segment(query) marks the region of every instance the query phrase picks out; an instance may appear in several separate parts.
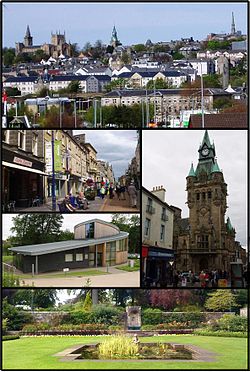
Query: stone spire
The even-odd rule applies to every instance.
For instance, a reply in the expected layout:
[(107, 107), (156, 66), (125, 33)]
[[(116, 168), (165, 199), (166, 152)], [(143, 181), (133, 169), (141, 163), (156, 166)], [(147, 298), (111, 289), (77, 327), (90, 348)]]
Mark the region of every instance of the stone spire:
[(234, 14), (232, 11), (232, 16), (231, 31), (231, 35), (235, 35), (236, 33), (235, 23), (234, 18)]
[(27, 27), (25, 37), (30, 38), (31, 36), (29, 25), (27, 25)]
[(220, 172), (221, 172), (221, 171), (218, 165), (217, 160), (216, 158), (215, 160), (211, 170), (211, 173)]

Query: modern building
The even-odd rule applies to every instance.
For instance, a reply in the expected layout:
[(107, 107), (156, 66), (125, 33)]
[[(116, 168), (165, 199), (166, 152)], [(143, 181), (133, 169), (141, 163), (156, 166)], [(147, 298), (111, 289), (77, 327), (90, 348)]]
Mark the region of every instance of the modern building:
[(206, 130), (201, 144), (198, 150), (199, 156), (198, 164), (195, 170), (192, 163), (188, 176), (186, 177), (187, 183), (187, 203), (189, 210), (189, 218), (181, 218), (181, 213), (180, 208), (170, 207), (175, 210), (174, 235), (174, 248), (176, 256), (176, 269), (180, 271), (187, 271), (191, 270), (195, 273), (199, 273), (202, 270), (220, 270), (225, 271), (230, 274), (232, 264), (244, 264), (246, 253), (239, 243), (235, 241), (235, 229), (233, 228), (229, 217), (225, 218), (227, 207), (227, 185), (224, 179), (224, 175), (217, 162), (215, 148), (214, 144), (211, 144), (207, 130)]
[(165, 194), (166, 190), (161, 186), (159, 187), (154, 187), (152, 191), (147, 190), (145, 187), (142, 187), (142, 255), (143, 284), (152, 287), (164, 287), (172, 283), (172, 267), (174, 263), (173, 236), (173, 231), (174, 211), (165, 201)]
[(52, 271), (63, 271), (63, 269), (81, 269), (91, 267), (106, 267), (127, 262), (128, 246), (128, 233), (122, 231), (116, 226), (110, 223), (97, 219), (93, 219), (86, 222), (80, 223), (74, 227), (74, 240), (32, 245), (18, 246), (9, 249), (14, 253), (14, 263), (17, 268), (23, 272), (37, 274)]

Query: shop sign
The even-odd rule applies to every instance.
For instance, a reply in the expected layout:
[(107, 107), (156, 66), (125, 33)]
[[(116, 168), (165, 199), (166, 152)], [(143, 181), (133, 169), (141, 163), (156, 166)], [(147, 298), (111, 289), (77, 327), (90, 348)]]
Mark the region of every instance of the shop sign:
[(227, 279), (219, 279), (218, 282), (218, 287), (221, 288), (227, 288), (228, 287), (228, 283)]
[(59, 172), (62, 171), (62, 164), (61, 147), (61, 141), (59, 140), (55, 140), (54, 143), (54, 164), (55, 172)]
[(32, 167), (32, 162), (29, 161), (21, 158), (15, 157), (14, 158), (13, 162), (27, 167)]
[(46, 140), (45, 147), (45, 155), (46, 169), (46, 173), (52, 173), (52, 147), (51, 142), (47, 141)]

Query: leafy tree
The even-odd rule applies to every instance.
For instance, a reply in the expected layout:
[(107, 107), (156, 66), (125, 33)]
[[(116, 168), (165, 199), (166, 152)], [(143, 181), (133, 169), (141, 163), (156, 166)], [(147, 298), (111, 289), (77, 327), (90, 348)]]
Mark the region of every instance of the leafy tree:
[(172, 57), (174, 60), (178, 60), (185, 59), (185, 56), (181, 53), (179, 51), (175, 51), (174, 53), (173, 51)]
[(167, 89), (172, 87), (171, 84), (166, 81), (165, 81), (161, 78), (157, 78), (155, 81), (151, 80), (147, 83), (147, 89), (154, 89), (154, 85), (156, 89)]
[(112, 223), (119, 227), (120, 231), (125, 231), (129, 233), (129, 239), (128, 243), (129, 247), (129, 252), (132, 253), (139, 253), (140, 251), (140, 217), (136, 215), (132, 215), (131, 217), (121, 214), (112, 214)]
[(131, 62), (131, 58), (129, 54), (127, 52), (123, 52), (122, 55), (121, 59), (124, 64), (127, 64)]
[(2, 318), (4, 319), (8, 319), (7, 323), (8, 325), (8, 329), (9, 331), (16, 330), (21, 330), (24, 324), (26, 323), (30, 323), (32, 320), (32, 316), (24, 311), (21, 311), (11, 304), (8, 301), (7, 297), (3, 299), (2, 306)]
[(113, 53), (114, 49), (115, 48), (111, 45), (108, 45), (106, 49), (106, 53), (111, 54)]
[(71, 52), (73, 57), (78, 57), (80, 53), (80, 49), (77, 43), (72, 43), (71, 46)]
[(32, 61), (32, 56), (28, 53), (21, 53), (17, 55), (14, 60), (14, 63), (28, 63)]
[(81, 91), (80, 82), (81, 81), (76, 80), (78, 81), (71, 81), (67, 88), (68, 92), (73, 93), (77, 93)]
[(15, 54), (15, 49), (13, 48), (3, 48), (2, 54), (3, 62), (4, 66), (7, 67), (12, 66), (14, 64)]
[(23, 305), (30, 306), (32, 309), (37, 308), (49, 308), (54, 306), (56, 302), (57, 298), (57, 290), (55, 289), (27, 289), (23, 290), (18, 290), (15, 294), (14, 299), (14, 303), (18, 305)]
[(90, 51), (91, 47), (92, 49), (92, 44), (90, 42), (86, 42), (83, 48), (83, 51), (86, 52)]
[(226, 50), (230, 49), (231, 42), (229, 41), (225, 41), (209, 40), (207, 44), (207, 48), (210, 50), (218, 50), (223, 49), (221, 50)]
[(5, 89), (7, 94), (9, 97), (14, 96), (19, 96), (21, 95), (21, 91), (14, 87), (13, 88), (11, 87), (6, 87)]
[(133, 46), (134, 51), (137, 53), (143, 52), (147, 50), (147, 47), (143, 44), (137, 44)]
[(225, 98), (219, 98), (215, 100), (214, 99), (213, 108), (216, 109), (222, 109), (227, 107), (231, 107), (232, 106), (232, 102), (231, 98), (223, 97)]
[(245, 289), (237, 289), (239, 290), (235, 290), (234, 292), (236, 296), (236, 300), (237, 304), (241, 307), (243, 307), (248, 304), (248, 291)]
[(31, 57), (33, 62), (40, 62), (42, 59), (47, 60), (49, 57), (50, 56), (46, 54), (42, 49), (38, 49)]
[(214, 292), (210, 293), (208, 298), (205, 303), (205, 308), (211, 311), (229, 311), (233, 309), (231, 308), (237, 308), (236, 295), (234, 294), (230, 291), (221, 289), (222, 290), (217, 290)]
[(194, 298), (192, 291), (188, 290), (173, 290), (171, 289), (167, 290), (161, 289), (163, 290), (151, 290), (150, 293), (149, 298), (150, 304), (154, 307), (158, 307), (167, 310), (174, 310), (176, 307), (190, 304)]
[(37, 244), (56, 241), (56, 240), (60, 240), (60, 229), (62, 225), (63, 220), (63, 216), (59, 214), (51, 214), (20, 214), (12, 219), (14, 226), (11, 228), (11, 232), (15, 233), (15, 237), (13, 239), (16, 243), (16, 245)]
[(166, 53), (170, 51), (170, 47), (167, 45), (154, 45), (153, 50), (156, 54), (157, 53), (161, 52)]
[(121, 78), (117, 78), (117, 79), (112, 81), (108, 84), (106, 86), (106, 91), (109, 92), (113, 90), (120, 89), (124, 88), (124, 87), (126, 83), (127, 79)]

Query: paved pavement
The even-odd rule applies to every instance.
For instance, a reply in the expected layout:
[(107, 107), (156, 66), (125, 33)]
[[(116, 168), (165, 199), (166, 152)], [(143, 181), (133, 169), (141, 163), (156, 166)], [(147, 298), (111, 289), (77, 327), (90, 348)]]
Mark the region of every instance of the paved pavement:
[[(105, 288), (122, 287), (140, 287), (140, 271), (133, 272), (129, 272), (109, 267), (109, 274), (92, 276), (71, 276), (68, 273), (67, 276), (58, 278), (47, 278), (42, 275), (39, 275), (31, 279), (21, 279), (22, 285), (28, 286), (43, 287), (60, 287), (62, 288), (77, 287), (77, 288), (86, 286), (91, 287)], [(97, 271), (106, 271), (106, 268), (99, 268), (98, 266)]]
[[(117, 196), (110, 200), (107, 195), (103, 200), (99, 197), (96, 197), (95, 200), (89, 200), (89, 208), (86, 210), (76, 210), (75, 213), (89, 213), (98, 211), (101, 212), (133, 212), (137, 213), (141, 210), (139, 210), (140, 195), (139, 194), (137, 208), (132, 208), (129, 204), (129, 197), (126, 193), (126, 200), (118, 200)], [(16, 212), (52, 212), (52, 203), (51, 201), (47, 203), (40, 206), (36, 206), (27, 208), (16, 208)], [(59, 212), (58, 204), (63, 200), (59, 199), (56, 203), (56, 211)]]

